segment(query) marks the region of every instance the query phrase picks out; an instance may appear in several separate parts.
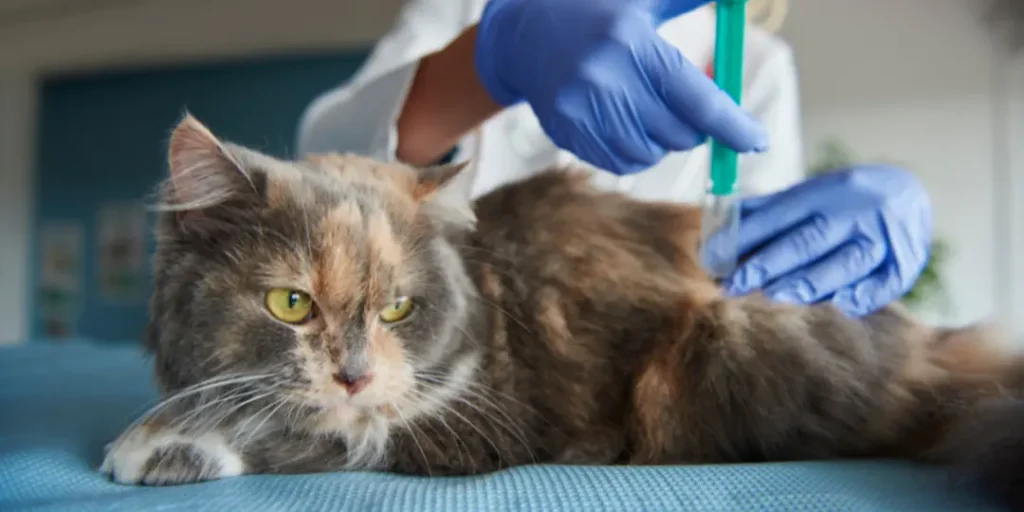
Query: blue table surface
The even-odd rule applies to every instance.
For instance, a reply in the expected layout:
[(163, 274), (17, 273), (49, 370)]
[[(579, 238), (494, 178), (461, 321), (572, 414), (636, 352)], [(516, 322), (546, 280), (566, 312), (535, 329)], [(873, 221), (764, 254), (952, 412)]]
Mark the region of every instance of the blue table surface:
[(562, 510), (599, 511), (641, 510), (746, 511), (789, 511), (992, 510), (978, 496), (952, 489), (948, 476), (941, 470), (892, 461), (823, 462), (674, 467), (578, 467), (544, 466), (522, 467), (485, 476), (462, 478), (421, 478), (369, 473), (342, 473), (286, 476), (249, 476), (195, 485), (150, 488), (115, 485), (96, 472), (104, 446), (156, 398), (148, 360), (135, 345), (108, 346), (78, 341), (60, 344), (36, 343), (0, 349), (0, 511), (68, 511), (215, 510), (350, 511), (389, 510), (424, 512), (439, 510), (545, 511)]

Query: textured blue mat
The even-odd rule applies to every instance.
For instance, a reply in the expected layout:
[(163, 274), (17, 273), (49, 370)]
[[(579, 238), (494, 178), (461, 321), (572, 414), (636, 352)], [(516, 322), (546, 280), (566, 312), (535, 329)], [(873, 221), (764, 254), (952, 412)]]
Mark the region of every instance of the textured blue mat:
[(487, 511), (517, 510), (644, 511), (680, 510), (699, 511), (858, 511), (991, 510), (976, 496), (951, 492), (944, 474), (934, 469), (890, 462), (835, 462), (651, 468), (610, 468), (526, 467), (482, 477), (433, 479), (362, 473), (245, 477), (198, 485), (158, 488), (125, 487), (111, 483), (94, 471), (101, 459), (102, 447), (155, 399), (148, 362), (136, 348), (113, 348), (77, 343), (54, 346), (41, 343), (0, 350), (0, 510), (66, 511), (198, 511), (209, 510), (356, 511), (389, 510), (421, 512), (456, 510)]

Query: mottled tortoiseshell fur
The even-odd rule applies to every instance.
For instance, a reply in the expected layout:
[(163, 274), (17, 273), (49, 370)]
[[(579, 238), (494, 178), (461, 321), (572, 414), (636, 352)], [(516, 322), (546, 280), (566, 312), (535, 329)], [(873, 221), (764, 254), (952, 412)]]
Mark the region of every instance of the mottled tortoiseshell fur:
[[(429, 475), (480, 473), (532, 462), (580, 464), (663, 464), (895, 456), (938, 462), (1005, 462), (1003, 491), (1021, 468), (1021, 409), (1012, 401), (1024, 388), (1021, 360), (983, 328), (934, 329), (919, 323), (896, 305), (858, 321), (829, 306), (798, 307), (770, 302), (760, 296), (725, 298), (696, 264), (699, 213), (686, 205), (642, 202), (592, 188), (583, 172), (555, 169), (501, 188), (471, 204), (446, 186), (460, 179), (457, 165), (418, 170), (350, 155), (323, 155), (299, 162), (283, 162), (219, 141), (193, 118), (185, 118), (171, 141), (171, 176), (164, 190), (148, 346), (156, 356), (156, 376), (170, 403), (128, 430), (111, 448), (103, 468), (121, 482), (175, 483), (250, 473), (286, 473), (365, 469)], [(310, 292), (317, 304), (317, 316), (298, 328), (276, 321), (262, 307), (267, 288), (284, 286)], [(385, 327), (374, 315), (398, 294), (414, 297), (417, 307), (407, 320)], [(330, 378), (338, 370), (368, 370), (376, 376), (366, 391), (351, 397)], [(1015, 415), (1010, 426), (969, 435), (980, 420), (1002, 422)], [(943, 441), (968, 437), (970, 450)], [(227, 375), (238, 376), (232, 384), (215, 384)], [(206, 381), (206, 391), (187, 393)]]

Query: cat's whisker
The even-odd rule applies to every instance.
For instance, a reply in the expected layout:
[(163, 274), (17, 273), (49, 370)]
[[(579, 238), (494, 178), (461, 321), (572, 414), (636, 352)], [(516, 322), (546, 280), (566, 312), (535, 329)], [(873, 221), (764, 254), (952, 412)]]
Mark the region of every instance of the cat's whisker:
[[(440, 449), (431, 437), (426, 435), (422, 428), (425, 425), (417, 425), (417, 419), (412, 417), (408, 422), (411, 427), (417, 428), (419, 432), (423, 433), (426, 439), (430, 443), (437, 453), (441, 453)], [(405, 407), (401, 404), (408, 404), (408, 400), (402, 400), (402, 401), (394, 405), (396, 408)], [(431, 426), (431, 431), (436, 435), (439, 433)], [(460, 452), (460, 462), (461, 460), (461, 450)]]
[[(487, 394), (502, 394), (504, 398), (514, 402), (516, 404), (529, 409), (534, 412), (532, 407), (508, 395), (475, 382), (466, 382), (463, 389), (484, 401), (493, 407), (503, 412), (503, 409), (498, 406), (494, 401), (498, 397), (488, 397)], [(446, 377), (442, 375), (434, 375), (427, 373), (417, 373), (417, 377), (421, 377), (425, 381), (440, 385), (448, 383)], [(480, 391), (474, 391), (475, 388)]]
[(197, 393), (200, 393), (218, 387), (234, 384), (239, 384), (261, 379), (269, 378), (274, 375), (265, 373), (259, 374), (225, 375), (214, 377), (185, 388), (173, 393), (165, 398), (164, 401), (177, 399)]
[[(451, 435), (457, 451), (460, 465), (464, 465), (466, 460), (468, 459), (473, 468), (473, 471), (476, 472), (478, 466), (471, 452), (471, 448), (462, 436), (447, 421), (443, 414), (437, 414), (431, 419), (438, 421), (444, 429), (448, 431)], [(441, 413), (445, 412), (442, 408)]]
[[(526, 403), (512, 395), (477, 382), (469, 381), (463, 384), (468, 388), (475, 388), (487, 393), (495, 395), (495, 398), (500, 398), (539, 416), (538, 411), (531, 405)], [(426, 373), (423, 375), (444, 379), (447, 377), (440, 374), (434, 374)]]
[(508, 311), (496, 303), (485, 298), (477, 292), (467, 290), (468, 295), (482, 304), (501, 314), (521, 327), (529, 334), (534, 335), (533, 331), (529, 328), (523, 320), (513, 315)]
[(514, 281), (522, 279), (521, 275), (513, 270), (496, 265), (492, 262), (487, 261), (470, 257), (463, 254), (461, 259), (466, 263), (472, 263), (473, 265), (482, 266), (501, 275)]
[(206, 427), (209, 430), (213, 430), (219, 425), (238, 411), (239, 411), (247, 405), (271, 396), (275, 393), (272, 391), (266, 391), (258, 395), (235, 405), (229, 409), (221, 413), (212, 424)]
[[(457, 324), (452, 324), (452, 326), (459, 331), (464, 335), (466, 340), (472, 341), (476, 341), (473, 336), (462, 327)], [(443, 313), (443, 311), (428, 302), (424, 302), (422, 305), (428, 309), (439, 313)], [(436, 340), (437, 339), (436, 334), (432, 332), (431, 339)]]
[(318, 445), (318, 439), (313, 438), (313, 442), (304, 443), (306, 444), (306, 450), (299, 452), (294, 456), (282, 461), (276, 461), (271, 465), (278, 470), (285, 470), (290, 465), (304, 459), (312, 454), (316, 449)]
[(524, 329), (529, 335), (535, 335), (531, 329), (520, 319), (516, 317), (500, 306), (484, 298), (480, 295), (476, 293), (470, 293), (473, 297), (482, 303), (501, 313)]
[(522, 445), (532, 462), (537, 462), (536, 457), (526, 438), (526, 433), (509, 417), (499, 408), (492, 405), (507, 421), (502, 421), (491, 413), (489, 413), (484, 409), (474, 404), (465, 397), (455, 397), (455, 401), (462, 403), (470, 407), (479, 412), (482, 417), (493, 424), (506, 430)]
[[(466, 398), (457, 396), (453, 399), (472, 408), (478, 412), (486, 419), (496, 425), (505, 429), (522, 444), (533, 461), (536, 462), (536, 458), (527, 440), (527, 434), (517, 422), (501, 407), (492, 400), (479, 391), (475, 391), (468, 386), (461, 390), (461, 391), (469, 394), (491, 408), (503, 417), (504, 421), (499, 421), (486, 411)], [(427, 376), (423, 376), (424, 380), (441, 385), (446, 384), (445, 380)]]
[(314, 257), (314, 253), (313, 248), (311, 231), (309, 219), (309, 215), (307, 210), (303, 210), (303, 216), (305, 235), (307, 248), (307, 255), (310, 261), (313, 261)]
[[(430, 416), (429, 419), (438, 421), (451, 435), (452, 440), (454, 441), (459, 458), (460, 465), (465, 464), (464, 454), (469, 456), (469, 460), (473, 467), (475, 472), (477, 467), (474, 459), (469, 453), (470, 448), (466, 442), (450, 424), (446, 420), (443, 414), (445, 408), (441, 407), (441, 413)], [(419, 392), (414, 392), (412, 398), (420, 398)], [(436, 434), (437, 431), (431, 427)]]
[(499, 458), (503, 458), (503, 452), (493, 440), (479, 427), (475, 423), (458, 411), (448, 403), (429, 395), (429, 394), (420, 392), (414, 389), (410, 389), (411, 392), (418, 394), (418, 398), (428, 401), (434, 404), (444, 411), (449, 413), (460, 419), (468, 426), (474, 430), (494, 449), (495, 453)]
[[(273, 408), (284, 401), (281, 397), (271, 400), (265, 405), (261, 407), (253, 413), (247, 415), (243, 423), (237, 424), (235, 431), (236, 437), (239, 437), (243, 434), (248, 433), (247, 440), (251, 438), (253, 434), (246, 428), (249, 424), (263, 413), (263, 412)], [(246, 443), (242, 443), (243, 447)]]
[[(523, 328), (528, 333), (532, 335), (533, 333), (531, 329), (521, 320), (500, 306), (484, 298), (477, 292), (467, 290), (468, 295), (475, 299), (484, 305), (489, 307), (494, 310), (503, 315)], [(455, 325), (466, 335), (467, 339), (474, 339), (461, 326)], [(440, 310), (428, 304), (422, 304), (429, 308), (439, 312)]]
[[(460, 384), (466, 387), (478, 389), (487, 394), (505, 400), (534, 414), (539, 414), (537, 410), (531, 405), (521, 400), (515, 396), (480, 382), (476, 381), (467, 381)], [(449, 377), (449, 375), (429, 370), (416, 370), (415, 376), (423, 376), (425, 380), (430, 379), (434, 379), (436, 384), (442, 384), (446, 382)]]
[(173, 424), (185, 428), (190, 422), (201, 414), (212, 407), (234, 401), (238, 399), (245, 398), (261, 392), (259, 389), (248, 389), (242, 388), (240, 390), (222, 395), (211, 401), (203, 403), (180, 418), (176, 418)]
[(450, 242), (451, 246), (458, 249), (462, 249), (481, 253), (498, 258), (507, 262), (515, 264), (515, 260), (506, 255), (501, 254), (495, 251), (479, 246), (468, 245), (455, 242)]
[[(520, 424), (516, 421), (500, 406), (493, 399), (488, 397), (487, 393), (494, 394), (498, 392), (491, 388), (472, 381), (468, 381), (462, 385), (460, 391), (468, 393), (501, 416), (504, 421), (500, 421), (495, 417), (465, 398), (457, 397), (455, 398), (480, 413), (483, 417), (492, 423), (504, 429), (515, 438), (524, 448), (532, 461), (536, 462), (536, 457), (527, 440), (527, 435)], [(441, 386), (448, 384), (447, 376), (429, 371), (418, 371), (414, 374), (417, 379)], [(530, 410), (534, 409), (515, 398), (502, 393), (511, 401)], [(416, 363), (416, 357), (408, 357)]]
[(403, 425), (408, 432), (411, 438), (417, 447), (423, 459), (424, 465), (429, 476), (433, 476), (430, 466), (431, 466), (430, 461), (418, 439), (416, 434), (415, 425), (407, 420), (401, 409), (403, 409), (397, 404), (393, 404), (392, 407), (395, 412), (399, 417)]
[(299, 423), (300, 417), (304, 406), (300, 403), (292, 401), (289, 408), (284, 417), (284, 425), (288, 428), (292, 428)]
[(243, 446), (247, 444), (260, 434), (260, 430), (274, 415), (281, 407), (289, 403), (286, 396), (278, 399), (278, 405), (269, 411), (261, 422), (253, 429), (248, 437), (242, 442)]
[(146, 421), (170, 405), (183, 399), (192, 396), (217, 388), (237, 384), (244, 384), (270, 377), (270, 374), (250, 374), (244, 375), (231, 374), (217, 376), (184, 388), (163, 398), (159, 402), (143, 413), (133, 422), (129, 425), (128, 429), (133, 428)]

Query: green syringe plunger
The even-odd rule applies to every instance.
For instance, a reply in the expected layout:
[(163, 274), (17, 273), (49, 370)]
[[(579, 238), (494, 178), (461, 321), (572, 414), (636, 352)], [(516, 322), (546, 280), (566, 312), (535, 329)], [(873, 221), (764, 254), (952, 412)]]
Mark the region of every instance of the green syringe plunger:
[[(706, 271), (714, 278), (724, 278), (734, 271), (738, 257), (739, 208), (737, 195), (738, 163), (738, 154), (720, 141), (712, 139), (709, 183), (703, 207), (701, 248)], [(716, 39), (714, 69), (716, 83), (739, 105), (742, 98), (744, 47), (747, 0), (718, 0), (716, 4)], [(712, 236), (716, 238), (712, 254), (708, 242)]]
[[(742, 98), (744, 47), (747, 0), (718, 0), (716, 4), (716, 42), (714, 60), (715, 81), (738, 105)], [(715, 195), (727, 195), (734, 194), (738, 177), (738, 156), (735, 151), (717, 140), (712, 140), (711, 181), (711, 193)]]

